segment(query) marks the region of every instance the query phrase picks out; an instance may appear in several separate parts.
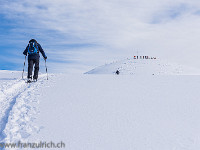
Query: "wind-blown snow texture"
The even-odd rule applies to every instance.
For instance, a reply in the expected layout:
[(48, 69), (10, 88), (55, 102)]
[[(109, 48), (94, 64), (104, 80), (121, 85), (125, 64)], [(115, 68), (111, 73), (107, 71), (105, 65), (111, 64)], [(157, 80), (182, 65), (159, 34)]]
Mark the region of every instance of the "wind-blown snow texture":
[(200, 103), (199, 98), (200, 80), (199, 76), (187, 75), (178, 75), (155, 76), (144, 74), (126, 76), (108, 75), (88, 75), (90, 74), (79, 75), (51, 74), (47, 82), (45, 74), (41, 74), (37, 83), (27, 84), (21, 79), (21, 72), (0, 71), (0, 142), (28, 142), (51, 141), (58, 142), (63, 141), (66, 145), (65, 149), (78, 150), (108, 150), (112, 149), (116, 150), (129, 149), (148, 150), (146, 149), (159, 150), (195, 150), (200, 149), (200, 121), (199, 119), (200, 111), (199, 107)]

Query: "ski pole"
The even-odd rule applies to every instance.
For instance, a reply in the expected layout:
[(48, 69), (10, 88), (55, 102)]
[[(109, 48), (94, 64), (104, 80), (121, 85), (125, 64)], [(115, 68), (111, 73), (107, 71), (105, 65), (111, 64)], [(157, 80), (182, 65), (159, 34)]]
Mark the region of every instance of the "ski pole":
[(45, 65), (46, 69), (47, 79), (48, 81), (48, 74), (46, 62), (46, 58), (45, 60)]
[(22, 79), (24, 79), (23, 74), (24, 76), (24, 70), (26, 59), (26, 55), (25, 58), (23, 69), (22, 75)]

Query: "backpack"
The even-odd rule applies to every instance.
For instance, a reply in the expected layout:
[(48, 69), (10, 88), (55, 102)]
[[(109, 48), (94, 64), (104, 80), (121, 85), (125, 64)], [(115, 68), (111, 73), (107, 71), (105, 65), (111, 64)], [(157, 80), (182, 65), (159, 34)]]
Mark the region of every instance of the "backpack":
[(38, 46), (36, 41), (30, 41), (28, 47), (28, 52), (29, 56), (31, 54), (37, 54), (38, 52)]

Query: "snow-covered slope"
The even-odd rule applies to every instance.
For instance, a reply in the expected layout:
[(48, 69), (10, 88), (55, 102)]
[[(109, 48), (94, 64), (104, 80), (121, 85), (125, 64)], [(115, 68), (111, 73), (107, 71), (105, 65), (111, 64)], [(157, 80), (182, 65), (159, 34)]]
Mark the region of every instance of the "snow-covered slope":
[[(23, 139), (28, 137), (35, 132), (39, 132), (39, 128), (33, 124), (33, 121), (35, 117), (34, 115), (38, 113), (37, 107), (38, 107), (39, 102), (37, 98), (41, 93), (39, 91), (41, 87), (45, 85), (44, 83), (46, 78), (46, 74), (40, 74), (40, 77), (38, 82), (37, 83), (29, 84), (25, 83), (26, 81), (21, 79), (22, 77), (22, 72), (20, 71), (13, 71), (1, 70), (0, 73), (0, 143), (5, 142), (8, 142), (17, 143), (17, 141), (23, 141)], [(0, 150), (3, 149), (2, 145), (0, 144)], [(13, 149), (15, 148), (11, 148), (9, 149)]]
[[(199, 139), (200, 123), (199, 116), (200, 112), (199, 105), (200, 105), (199, 98), (200, 80), (199, 76), (154, 76), (150, 75), (142, 76), (134, 76), (91, 75), (87, 74), (81, 75), (51, 74), (47, 82), (45, 74), (40, 74), (38, 82), (30, 84), (26, 84), (21, 78), (21, 73), (15, 72), (8, 72), (3, 75), (0, 70), (1, 77), (0, 80), (1, 85), (0, 92), (0, 142), (13, 143), (23, 143), (52, 142), (57, 143), (62, 141), (66, 146), (60, 149), (83, 150), (120, 150), (124, 149), (153, 150), (196, 150), (200, 149), (200, 137)], [(35, 148), (39, 150), (49, 148)]]
[(118, 69), (120, 73), (120, 74), (124, 74), (141, 75), (171, 75), (192, 74), (192, 75), (196, 74), (200, 74), (200, 70), (189, 67), (182, 66), (174, 63), (170, 63), (159, 59), (132, 59), (134, 58), (128, 59), (127, 57), (127, 59), (115, 62), (98, 67), (90, 71), (86, 72), (86, 74), (114, 74)]

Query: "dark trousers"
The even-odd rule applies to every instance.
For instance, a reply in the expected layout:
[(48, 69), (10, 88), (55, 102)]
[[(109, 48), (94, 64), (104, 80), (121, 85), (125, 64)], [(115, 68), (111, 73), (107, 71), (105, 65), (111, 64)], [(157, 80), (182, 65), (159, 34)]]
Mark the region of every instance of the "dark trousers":
[(33, 79), (37, 79), (38, 78), (39, 66), (39, 59), (29, 59), (28, 62), (28, 78), (31, 78), (32, 80), (32, 77), (33, 65), (35, 65), (34, 70), (34, 74)]

